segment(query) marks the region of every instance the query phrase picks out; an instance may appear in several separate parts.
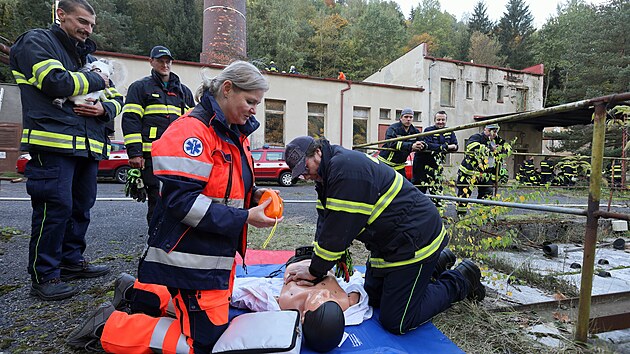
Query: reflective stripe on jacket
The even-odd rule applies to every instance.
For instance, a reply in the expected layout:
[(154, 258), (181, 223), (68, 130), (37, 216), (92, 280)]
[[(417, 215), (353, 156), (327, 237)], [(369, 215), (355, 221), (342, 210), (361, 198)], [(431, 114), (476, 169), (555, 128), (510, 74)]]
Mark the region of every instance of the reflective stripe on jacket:
[(160, 138), (170, 123), (187, 112), (194, 105), (193, 96), (189, 88), (182, 84), (176, 74), (170, 73), (169, 83), (165, 87), (159, 74), (152, 69), (151, 75), (134, 82), (129, 88), (123, 109), (122, 126), (125, 143), (129, 157), (142, 156), (143, 152), (150, 153), (152, 142)]
[(227, 127), (223, 114), (212, 98), (213, 111), (207, 111), (200, 104), (190, 112), (172, 123), (160, 139), (154, 143), (152, 152), (154, 173), (161, 183), (161, 197), (152, 220), (149, 234), (148, 247), (142, 258), (139, 270), (139, 281), (146, 283), (154, 283), (184, 289), (208, 290), (228, 288), (230, 274), (236, 251), (245, 256), (248, 208), (250, 204), (251, 190), (244, 191), (241, 155), (245, 154), (252, 177), (253, 166), (247, 136), (260, 125), (252, 116), (245, 126), (239, 126), (239, 134)]
[(331, 145), (326, 140), (322, 148), (322, 158), (318, 173), (324, 181), (316, 184), (318, 199), (317, 207), (318, 217), (315, 241), (315, 254), (310, 267), (311, 273), (316, 276), (324, 275), (334, 264), (355, 239), (364, 243), (371, 252), (372, 266), (379, 268), (398, 266), (421, 261), (434, 253), (444, 237), (442, 221), (438, 211), (433, 203), (407, 180), (379, 160), (358, 152)]
[[(381, 150), (378, 156), (379, 159), (389, 165), (397, 169), (403, 168), (411, 151), (412, 146), (416, 139), (412, 139), (408, 140), (404, 140), (386, 143), (382, 147), (396, 150), (397, 151), (385, 150)], [(406, 130), (402, 123), (398, 122), (389, 126), (386, 132), (385, 139), (389, 139), (421, 133), (412, 125)]]
[(74, 104), (67, 99), (60, 108), (52, 104), (54, 99), (84, 94), (105, 89), (103, 79), (95, 72), (81, 72), (80, 70), (85, 64), (97, 60), (90, 53), (95, 52), (96, 46), (89, 38), (84, 44), (70, 38), (58, 25), (53, 25), (48, 29), (36, 29), (26, 32), (17, 39), (10, 52), (10, 66), (21, 93), (23, 120), (23, 135), (21, 141), (21, 150), (30, 151), (49, 151), (67, 155), (91, 157), (99, 160), (106, 157), (110, 149), (108, 135), (114, 130), (108, 127), (116, 115), (120, 113), (122, 105), (122, 97), (110, 83), (110, 89), (104, 91), (101, 101), (106, 114), (99, 117), (78, 116), (73, 110)]

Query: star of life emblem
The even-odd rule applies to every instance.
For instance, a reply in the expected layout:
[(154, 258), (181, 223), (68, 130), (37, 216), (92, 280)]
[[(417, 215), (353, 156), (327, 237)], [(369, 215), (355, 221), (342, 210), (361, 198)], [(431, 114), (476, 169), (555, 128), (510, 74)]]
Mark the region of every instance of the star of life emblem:
[(192, 157), (196, 157), (201, 155), (203, 151), (203, 145), (200, 139), (199, 139), (195, 137), (191, 137), (191, 138), (186, 139), (183, 145), (183, 149), (186, 154)]

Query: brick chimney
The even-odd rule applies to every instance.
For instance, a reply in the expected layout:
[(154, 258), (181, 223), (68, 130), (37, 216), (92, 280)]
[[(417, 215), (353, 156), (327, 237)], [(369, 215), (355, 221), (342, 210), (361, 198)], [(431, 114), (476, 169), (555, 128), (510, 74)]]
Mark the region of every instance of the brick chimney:
[(219, 64), (226, 65), (236, 59), (246, 59), (246, 0), (204, 0), (203, 23), (203, 35), (202, 52), (200, 56), (200, 62), (206, 64)]

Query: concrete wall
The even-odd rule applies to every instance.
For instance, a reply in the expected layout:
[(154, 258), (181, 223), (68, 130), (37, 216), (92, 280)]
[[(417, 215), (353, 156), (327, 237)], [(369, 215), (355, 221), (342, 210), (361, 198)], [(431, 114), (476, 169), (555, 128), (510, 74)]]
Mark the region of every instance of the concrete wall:
[[(422, 127), (432, 126), (434, 113), (442, 110), (448, 113), (448, 126), (457, 126), (475, 122), (474, 118), (498, 114), (541, 109), (543, 105), (543, 76), (513, 69), (495, 67), (427, 56), (426, 44), (421, 44), (367, 78), (366, 82), (422, 87), (426, 90), (418, 102), (414, 101), (414, 107), (419, 105), (423, 118)], [(517, 136), (517, 146), (520, 152), (525, 146), (528, 152), (541, 152), (542, 133), (534, 130), (530, 125), (514, 123), (503, 123), (499, 134), (509, 142)], [(452, 80), (454, 86), (453, 105), (444, 105), (440, 104), (441, 80)], [(459, 151), (463, 151), (466, 139), (475, 133), (480, 132), (482, 127), (456, 131), (460, 148)], [(458, 164), (463, 159), (463, 154), (452, 154), (451, 166)], [(482, 84), (489, 85), (488, 100), (482, 100)], [(503, 86), (502, 102), (498, 102), (498, 85)], [(508, 162), (508, 168), (513, 176), (514, 162), (512, 158)], [(519, 100), (520, 92), (526, 92), (526, 98), (521, 104)], [(471, 96), (467, 97), (467, 82), (471, 83)], [(449, 168), (446, 173), (456, 174), (455, 168)]]
[[(285, 101), (284, 132), (284, 140), (285, 144), (297, 136), (307, 134), (308, 103), (326, 104), (325, 135), (331, 142), (350, 148), (352, 144), (353, 110), (354, 106), (370, 108), (367, 142), (378, 140), (378, 124), (391, 124), (397, 120), (379, 120), (380, 109), (390, 109), (393, 117), (396, 111), (408, 106), (419, 112), (422, 92), (416, 88), (401, 86), (359, 83), (297, 75), (266, 73), (271, 89), (265, 94), (264, 99)], [(113, 53), (103, 53), (101, 56), (115, 61), (115, 68), (118, 73), (114, 77), (117, 88), (124, 96), (132, 82), (149, 74), (151, 68), (147, 58), (136, 56), (120, 56)], [(202, 70), (211, 77), (216, 76), (222, 68), (217, 66), (204, 67), (199, 64), (175, 61), (172, 69), (193, 92), (200, 86)], [(266, 106), (264, 101), (258, 108), (256, 116), (261, 123), (261, 128), (256, 131), (251, 138), (253, 148), (264, 145), (265, 120), (264, 115)], [(122, 139), (122, 131), (120, 125), (120, 116), (115, 121), (116, 139)], [(426, 121), (415, 124), (425, 125)], [(419, 102), (414, 106), (409, 102)]]
[[(542, 76), (510, 69), (491, 67), (427, 56), (425, 45), (420, 45), (372, 75), (363, 82), (355, 82), (276, 73), (267, 73), (270, 88), (265, 96), (265, 100), (277, 100), (285, 102), (283, 139), (285, 144), (295, 137), (307, 134), (308, 103), (326, 104), (325, 127), (324, 135), (333, 143), (351, 148), (353, 144), (353, 108), (358, 107), (369, 109), (367, 142), (379, 141), (379, 126), (384, 127), (397, 121), (396, 112), (405, 107), (410, 107), (420, 115), (420, 120), (413, 123), (416, 127), (425, 128), (433, 124), (432, 114), (444, 109), (449, 115), (448, 126), (455, 126), (475, 122), (474, 117), (513, 112), (517, 111), (518, 90), (527, 90), (526, 110), (542, 109)], [(147, 57), (105, 52), (98, 52), (97, 56), (113, 60), (115, 69), (112, 79), (121, 93), (126, 96), (129, 85), (140, 78), (149, 75), (151, 68)], [(518, 136), (519, 151), (540, 152), (542, 133), (534, 130), (528, 125), (514, 123), (501, 125), (500, 135), (509, 140)], [(214, 65), (204, 66), (198, 63), (174, 61), (173, 70), (193, 92), (200, 86), (202, 70), (211, 77), (216, 76), (223, 67)], [(264, 101), (258, 108), (256, 115), (262, 126), (251, 137), (252, 147), (259, 147), (266, 143), (264, 136), (266, 105)], [(444, 107), (440, 104), (441, 79), (454, 80), (453, 105)], [(482, 129), (476, 128), (456, 132), (462, 152), (466, 138)], [(456, 174), (456, 166), (462, 159), (462, 154), (453, 154), (449, 174)], [(481, 101), (481, 83), (487, 83), (490, 87), (488, 101)], [(115, 139), (123, 139), (119, 116), (115, 121)], [(497, 84), (504, 87), (503, 103), (497, 103)], [(466, 81), (472, 82), (472, 94), (470, 99), (466, 98)], [(380, 119), (380, 109), (390, 110), (390, 119)], [(510, 161), (509, 168), (513, 175), (514, 161)], [(10, 114), (12, 120), (18, 115)], [(14, 84), (10, 90), (17, 90)], [(0, 121), (6, 121), (6, 114)]]

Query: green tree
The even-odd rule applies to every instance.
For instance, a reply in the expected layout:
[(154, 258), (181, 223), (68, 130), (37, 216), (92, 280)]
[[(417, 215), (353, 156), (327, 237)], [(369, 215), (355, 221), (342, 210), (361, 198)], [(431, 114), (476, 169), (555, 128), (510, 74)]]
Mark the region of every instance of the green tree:
[[(308, 0), (282, 1), (266, 0), (247, 0), (247, 46), (248, 56), (256, 61), (260, 61), (263, 66), (273, 59), (280, 70), (287, 71), (292, 64), (299, 68), (303, 68), (307, 54), (308, 47), (303, 44), (304, 40), (315, 34), (311, 22), (316, 15), (316, 8), (312, 1)], [(299, 70), (304, 73), (303, 69)]]
[(546, 76), (546, 106), (555, 105), (605, 95), (630, 91), (630, 42), (627, 38), (627, 33), (630, 33), (630, 4), (626, 1), (613, 1), (601, 6), (586, 5), (582, 0), (572, 0), (559, 9), (558, 16), (548, 20), (539, 33), (536, 48), (536, 58), (545, 64)]
[(371, 1), (366, 4), (364, 10), (356, 20), (351, 22), (347, 29), (344, 43), (348, 44), (350, 49), (349, 57), (354, 59), (345, 61), (345, 74), (351, 73), (353, 79), (360, 80), (368, 76), (403, 54), (402, 47), (405, 41), (406, 31), (404, 18), (396, 4), (392, 2)]
[(131, 27), (127, 34), (130, 42), (135, 43), (135, 47), (128, 49), (136, 51), (131, 54), (148, 55), (152, 47), (156, 45), (163, 45), (169, 48), (177, 60), (199, 61), (201, 50), (201, 36), (203, 0), (161, 0), (158, 7), (154, 0), (119, 0), (119, 4), (127, 3), (125, 11), (132, 18)]
[(496, 28), (497, 37), (502, 46), (501, 55), (506, 56), (507, 65), (512, 68), (521, 69), (535, 64), (533, 58), (532, 42), (531, 37), (535, 30), (532, 25), (533, 19), (528, 7), (523, 0), (509, 0), (506, 9)]
[(475, 31), (471, 35), (468, 58), (475, 63), (496, 66), (503, 66), (505, 63), (505, 58), (500, 55), (500, 45), (497, 40), (483, 33)]
[(96, 14), (96, 25), (94, 33), (91, 37), (97, 44), (98, 49), (108, 51), (126, 53), (137, 53), (139, 50), (137, 42), (128, 40), (133, 29), (131, 28), (132, 18), (123, 10), (126, 8), (127, 0), (92, 0), (90, 4), (94, 7)]
[(471, 34), (475, 32), (479, 32), (483, 34), (490, 35), (494, 27), (494, 23), (490, 20), (487, 14), (487, 8), (485, 3), (486, 2), (482, 0), (477, 2), (473, 10), (473, 13), (471, 17), (468, 22), (468, 30)]
[[(466, 59), (461, 57), (461, 42), (466, 40), (465, 31), (465, 26), (458, 26), (457, 22), (454, 16), (446, 12), (442, 12), (439, 1), (437, 0), (423, 0), (416, 8), (412, 9), (412, 15), (409, 26), (409, 37), (411, 41), (424, 33), (430, 35), (434, 40), (434, 45), (431, 54), (438, 57), (448, 57), (456, 59)], [(407, 48), (414, 47), (416, 43), (409, 42)]]

